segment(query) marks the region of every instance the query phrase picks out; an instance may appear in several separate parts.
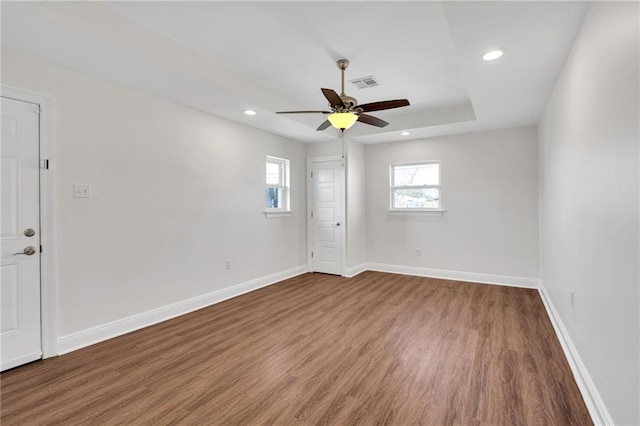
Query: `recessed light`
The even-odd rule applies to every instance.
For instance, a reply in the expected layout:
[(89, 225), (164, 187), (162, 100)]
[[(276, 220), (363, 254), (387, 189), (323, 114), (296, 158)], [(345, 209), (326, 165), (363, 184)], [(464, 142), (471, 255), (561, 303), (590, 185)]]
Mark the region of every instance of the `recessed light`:
[(404, 131), (399, 134), (402, 136), (406, 136), (410, 135), (410, 132), (406, 131)]
[(256, 112), (252, 110), (245, 110), (244, 113), (246, 115), (252, 116), (256, 115)]
[(493, 50), (488, 52), (483, 55), (482, 59), (486, 61), (490, 61), (495, 60), (499, 58), (504, 54), (503, 50)]

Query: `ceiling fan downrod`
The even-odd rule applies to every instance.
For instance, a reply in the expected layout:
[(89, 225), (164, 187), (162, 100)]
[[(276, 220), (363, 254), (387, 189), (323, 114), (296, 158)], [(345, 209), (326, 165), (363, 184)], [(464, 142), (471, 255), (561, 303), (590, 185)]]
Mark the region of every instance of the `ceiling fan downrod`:
[(340, 96), (342, 97), (346, 96), (344, 89), (344, 83), (345, 71), (349, 65), (349, 60), (342, 58), (344, 59), (340, 59), (336, 62), (339, 69), (340, 67), (341, 71), (341, 92)]

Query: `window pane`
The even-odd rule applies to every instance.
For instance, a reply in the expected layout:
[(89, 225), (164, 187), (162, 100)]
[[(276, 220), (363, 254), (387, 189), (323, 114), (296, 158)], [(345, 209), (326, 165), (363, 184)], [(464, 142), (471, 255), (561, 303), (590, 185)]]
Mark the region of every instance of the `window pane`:
[(394, 166), (394, 186), (430, 185), (439, 185), (439, 164), (408, 165), (402, 165)]
[(281, 164), (277, 163), (267, 162), (266, 165), (266, 183), (276, 185), (282, 184), (281, 179)]
[(269, 208), (280, 208), (279, 199), (279, 192), (278, 188), (267, 188), (266, 191), (266, 207)]
[(439, 189), (433, 188), (429, 188), (427, 189), (397, 189), (393, 190), (394, 203), (392, 207), (396, 208), (440, 208)]

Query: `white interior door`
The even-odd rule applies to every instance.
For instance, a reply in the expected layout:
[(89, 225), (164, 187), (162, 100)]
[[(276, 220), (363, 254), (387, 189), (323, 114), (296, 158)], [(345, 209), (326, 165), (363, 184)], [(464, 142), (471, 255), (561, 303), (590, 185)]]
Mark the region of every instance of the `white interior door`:
[(0, 349), (1, 369), (5, 370), (41, 358), (40, 277), (40, 231), (39, 174), (39, 107), (34, 104), (2, 97), (2, 129), (0, 173), (1, 177), (1, 266), (0, 300), (1, 312), (1, 334)]
[(334, 161), (320, 161), (311, 163), (311, 183), (312, 191), (310, 220), (311, 224), (312, 268), (314, 272), (342, 275), (342, 267), (343, 231), (342, 233), (344, 208), (342, 181), (342, 164), (340, 160)]

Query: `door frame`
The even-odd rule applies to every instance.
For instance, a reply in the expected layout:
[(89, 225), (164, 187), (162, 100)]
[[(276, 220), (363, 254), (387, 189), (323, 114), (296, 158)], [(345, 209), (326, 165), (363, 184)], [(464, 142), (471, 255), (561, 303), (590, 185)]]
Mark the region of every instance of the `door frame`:
[(307, 157), (307, 164), (306, 178), (307, 184), (307, 262), (309, 271), (313, 273), (313, 260), (311, 255), (313, 246), (313, 225), (311, 215), (313, 200), (313, 182), (310, 175), (313, 163), (332, 161), (341, 161), (341, 165), (339, 177), (339, 184), (342, 189), (342, 219), (339, 233), (341, 240), (341, 264), (340, 273), (342, 277), (346, 275), (346, 230), (347, 226), (346, 209), (345, 161), (343, 156), (339, 155), (331, 156)]
[[(57, 164), (55, 153), (55, 99), (49, 95), (2, 83), (0, 94), (4, 97), (20, 101), (36, 104), (40, 106), (39, 123), (40, 185), (40, 240), (42, 247), (40, 270), (40, 281), (41, 343), (43, 359), (58, 355), (58, 296), (57, 259), (56, 198), (56, 176), (55, 172)], [(48, 169), (43, 169), (42, 160), (48, 160)]]

